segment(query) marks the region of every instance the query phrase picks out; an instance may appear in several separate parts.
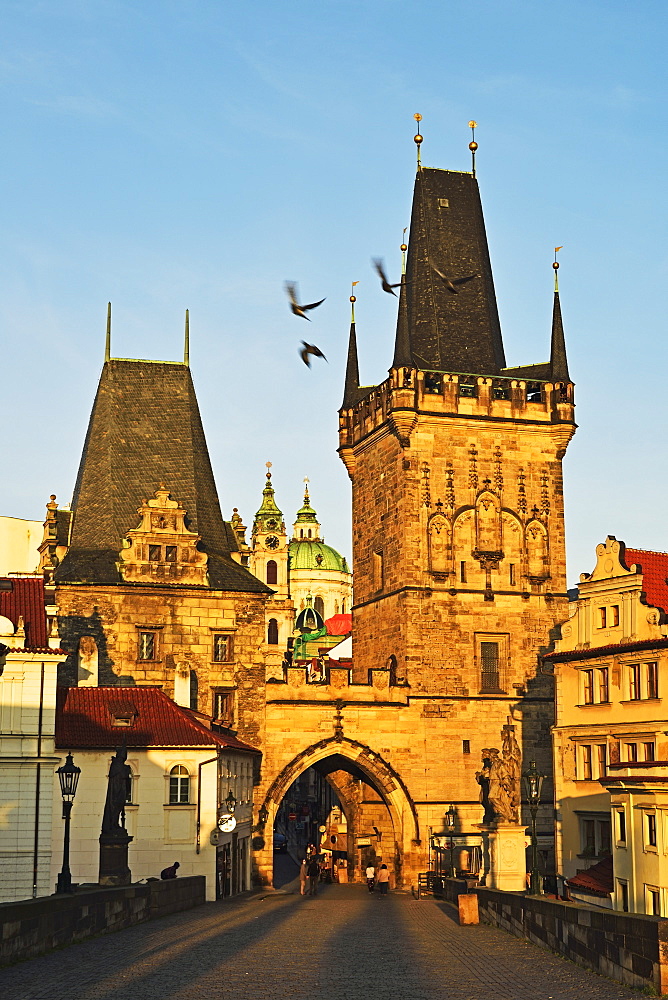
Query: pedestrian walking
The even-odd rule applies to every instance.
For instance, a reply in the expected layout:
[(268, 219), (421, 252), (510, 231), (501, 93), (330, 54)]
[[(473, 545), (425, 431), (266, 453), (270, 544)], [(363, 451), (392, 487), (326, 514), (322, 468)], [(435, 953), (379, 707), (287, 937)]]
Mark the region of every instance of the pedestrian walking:
[(382, 864), (377, 875), (377, 882), (381, 896), (387, 895), (389, 884), (389, 871), (386, 864)]
[(300, 890), (301, 895), (306, 895), (307, 877), (307, 865), (305, 857), (301, 863), (299, 872)]
[(366, 869), (365, 874), (367, 882), (368, 889), (370, 893), (373, 893), (375, 888), (375, 870), (373, 865), (369, 864)]
[(317, 888), (320, 871), (319, 864), (315, 855), (313, 855), (308, 863), (307, 872), (309, 883), (309, 896), (317, 895)]

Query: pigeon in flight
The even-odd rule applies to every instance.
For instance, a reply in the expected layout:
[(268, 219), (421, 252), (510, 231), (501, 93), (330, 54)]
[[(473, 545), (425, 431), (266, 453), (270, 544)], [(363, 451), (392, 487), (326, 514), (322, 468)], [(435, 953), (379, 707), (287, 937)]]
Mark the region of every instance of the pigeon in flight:
[(373, 258), (373, 264), (381, 280), (382, 289), (396, 297), (396, 294), (393, 289), (400, 286), (401, 282), (394, 284), (389, 283), (384, 268), (384, 262), (382, 258)]
[(439, 277), (445, 286), (451, 293), (455, 294), (459, 292), (459, 288), (457, 287), (466, 283), (475, 278), (480, 277), (480, 274), (473, 274), (462, 278), (454, 279), (450, 279), (432, 264), (432, 269)]
[(327, 360), (325, 356), (317, 346), (308, 344), (302, 340), (303, 349), (300, 352), (301, 358), (308, 368), (311, 367), (309, 354), (318, 357), (322, 357), (326, 362)]
[(290, 299), (290, 306), (292, 313), (305, 319), (310, 321), (310, 317), (306, 315), (306, 312), (315, 308), (323, 303), (325, 299), (310, 304), (300, 305), (297, 300), (297, 283), (285, 281), (285, 289)]

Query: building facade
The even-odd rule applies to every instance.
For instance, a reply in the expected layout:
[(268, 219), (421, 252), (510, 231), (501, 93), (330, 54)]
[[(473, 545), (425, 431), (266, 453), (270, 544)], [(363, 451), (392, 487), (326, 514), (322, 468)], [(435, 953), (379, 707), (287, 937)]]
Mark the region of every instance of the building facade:
[(553, 732), (556, 816), (557, 870), (569, 879), (612, 855), (613, 863), (612, 903), (616, 909), (665, 915), (668, 910), (668, 738), (661, 697), (668, 684), (668, 554), (628, 548), (611, 535), (596, 548), (596, 566), (591, 574), (582, 574), (569, 619), (562, 624), (555, 652), (545, 656), (546, 668), (555, 671), (556, 723)]

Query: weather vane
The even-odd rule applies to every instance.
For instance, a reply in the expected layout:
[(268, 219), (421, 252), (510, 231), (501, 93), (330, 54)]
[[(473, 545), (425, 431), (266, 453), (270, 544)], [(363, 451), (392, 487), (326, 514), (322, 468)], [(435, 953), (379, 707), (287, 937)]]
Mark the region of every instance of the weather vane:
[(420, 133), (420, 123), (422, 120), (422, 114), (416, 113), (413, 117), (418, 124), (417, 125), (418, 130), (416, 135), (414, 137), (414, 141), (417, 146), (417, 159), (418, 169), (422, 168), (421, 167), (421, 153), (420, 146), (423, 141), (423, 137)]
[(355, 281), (351, 283), (351, 294), (349, 300), (351, 304), (351, 323), (355, 324), (355, 307), (354, 305), (356, 301), (355, 291), (355, 287), (360, 281)]
[(552, 265), (555, 275), (555, 292), (558, 292), (558, 270), (560, 265), (557, 260), (557, 254), (564, 246), (554, 247), (554, 261)]
[(472, 155), (472, 175), (475, 179), (476, 174), (475, 165), (475, 156), (478, 146), (477, 142), (475, 140), (475, 129), (477, 126), (477, 122), (471, 119), (468, 124), (472, 131), (472, 141), (468, 144)]

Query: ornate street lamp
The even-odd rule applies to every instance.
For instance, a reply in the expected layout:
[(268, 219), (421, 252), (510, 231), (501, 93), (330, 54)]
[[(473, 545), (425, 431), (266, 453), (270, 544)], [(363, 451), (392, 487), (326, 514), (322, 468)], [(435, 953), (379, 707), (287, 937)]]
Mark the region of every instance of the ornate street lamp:
[(260, 808), (258, 812), (258, 819), (260, 827), (265, 827), (269, 817), (269, 813), (267, 808), (264, 803)]
[(235, 810), (237, 801), (231, 790), (230, 790), (226, 799), (225, 803), (227, 807), (228, 813), (233, 814)]
[(526, 795), (529, 803), (531, 818), (532, 863), (531, 868), (529, 894), (541, 894), (542, 890), (540, 871), (538, 870), (537, 849), (536, 820), (537, 811), (540, 802), (542, 786), (545, 776), (537, 770), (535, 761), (531, 761), (529, 769), (523, 775)]
[(450, 864), (450, 876), (455, 878), (454, 857), (454, 834), (457, 814), (455, 806), (451, 804), (446, 812), (444, 816), (445, 827), (449, 834)]
[(72, 755), (68, 753), (66, 757), (66, 763), (57, 769), (63, 803), (63, 818), (65, 821), (62, 871), (58, 874), (56, 893), (69, 893), (73, 892), (69, 862), (70, 830), (70, 820), (73, 802), (75, 796), (81, 769), (73, 763)]

